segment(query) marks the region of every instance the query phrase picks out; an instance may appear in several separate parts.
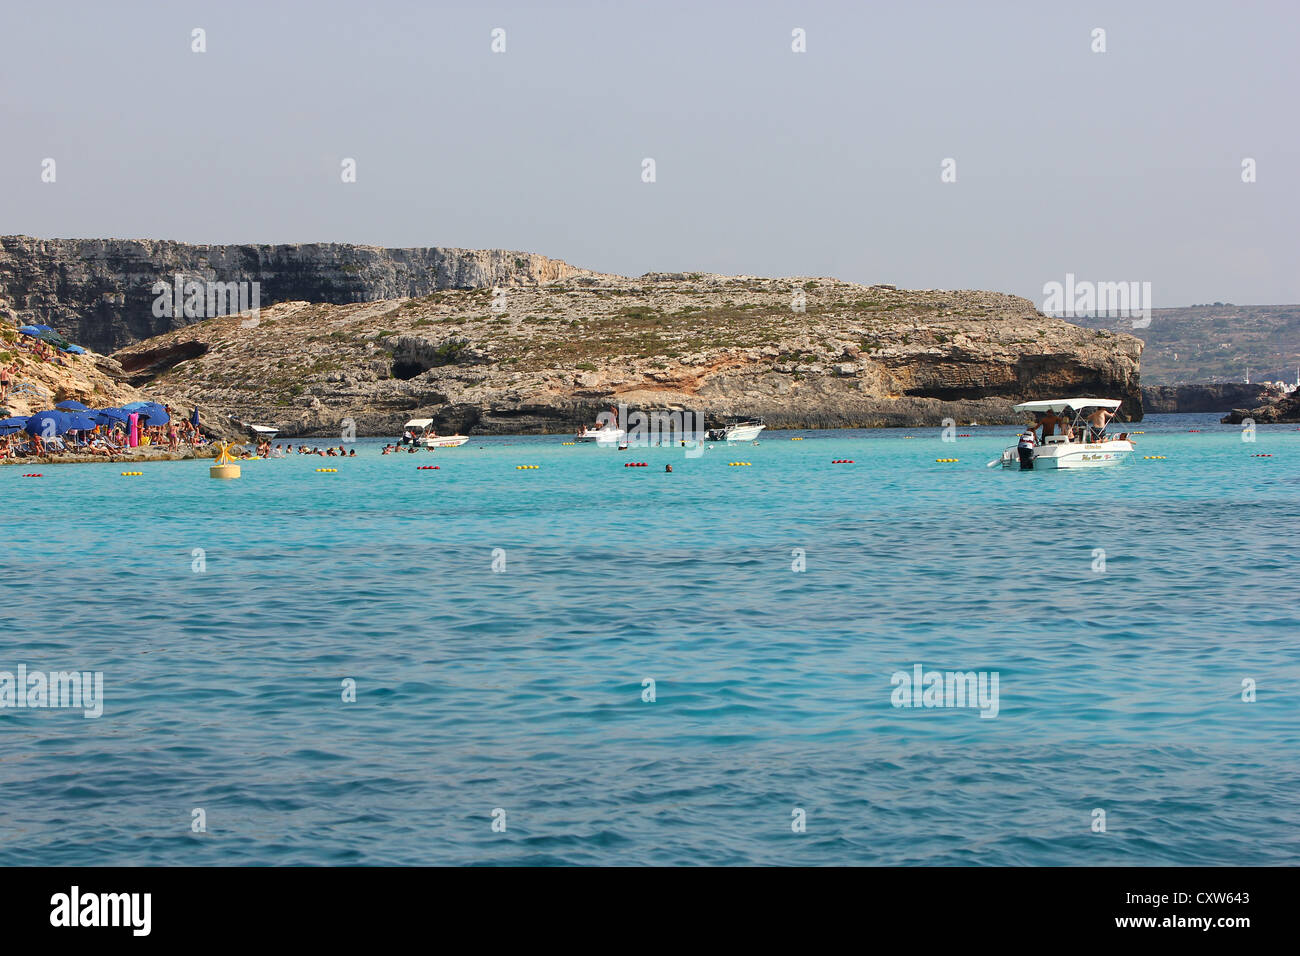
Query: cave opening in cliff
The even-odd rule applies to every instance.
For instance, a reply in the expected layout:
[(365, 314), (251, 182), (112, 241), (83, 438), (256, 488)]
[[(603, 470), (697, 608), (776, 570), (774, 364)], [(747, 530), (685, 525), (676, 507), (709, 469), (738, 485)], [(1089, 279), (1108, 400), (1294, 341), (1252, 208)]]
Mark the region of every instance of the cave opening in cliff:
[(433, 366), (415, 359), (398, 359), (394, 358), (391, 370), (392, 377), (403, 381), (412, 379), (428, 370)]
[(206, 342), (188, 341), (117, 357), (130, 385), (137, 387), (147, 384), (182, 362), (197, 358), (207, 353), (210, 347)]
[(454, 339), (435, 345), (427, 341), (411, 339), (402, 339), (393, 345), (392, 355), (391, 374), (393, 378), (401, 380), (410, 380), (433, 368), (457, 363), (468, 343), (458, 339)]

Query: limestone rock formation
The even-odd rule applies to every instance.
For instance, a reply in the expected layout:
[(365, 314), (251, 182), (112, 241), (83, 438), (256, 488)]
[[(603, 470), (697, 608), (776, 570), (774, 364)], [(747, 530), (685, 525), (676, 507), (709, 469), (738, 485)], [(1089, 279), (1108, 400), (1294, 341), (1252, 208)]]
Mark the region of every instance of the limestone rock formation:
[(1280, 400), (1251, 409), (1241, 408), (1234, 409), (1220, 421), (1226, 424), (1240, 424), (1248, 418), (1258, 424), (1279, 423), (1300, 423), (1300, 391), (1294, 391)]
[(1262, 404), (1270, 399), (1269, 391), (1264, 385), (1240, 383), (1215, 384), (1143, 386), (1141, 391), (1144, 414), (1216, 412), (1221, 413), (1229, 409)]
[(180, 401), (206, 401), (224, 413), (281, 427), (285, 436), (336, 436), (351, 418), (359, 435), (396, 435), (409, 416), (433, 417), (439, 430), (482, 433), (569, 432), (615, 403), (641, 408), (691, 408), (715, 417), (761, 414), (772, 427), (844, 427), (1021, 421), (1009, 408), (1016, 401), (1078, 393), (1123, 398), (1122, 417), (1140, 420), (1139, 339), (1105, 330), (1086, 330), (1043, 315), (1026, 299), (987, 291), (908, 291), (821, 278), (778, 279), (690, 274), (650, 274), (633, 279), (584, 273), (510, 288), (503, 298), (486, 289), (438, 291), (424, 296), (344, 305), (294, 301), (263, 308), (256, 324), (233, 316), (203, 321), (130, 346), (114, 355), (132, 382)]
[(419, 296), (443, 289), (527, 285), (553, 281), (587, 273), (555, 259), (522, 252), (444, 248), (389, 249), (362, 245), (325, 243), (294, 245), (193, 245), (170, 241), (106, 239), (40, 239), (23, 236), (0, 237), (0, 308), (21, 324), (47, 324), (83, 347), (104, 353), (200, 320), (203, 316), (155, 316), (155, 282), (174, 283), (176, 277), (207, 283), (258, 282), (261, 306), (294, 300), (334, 303), (351, 303)]

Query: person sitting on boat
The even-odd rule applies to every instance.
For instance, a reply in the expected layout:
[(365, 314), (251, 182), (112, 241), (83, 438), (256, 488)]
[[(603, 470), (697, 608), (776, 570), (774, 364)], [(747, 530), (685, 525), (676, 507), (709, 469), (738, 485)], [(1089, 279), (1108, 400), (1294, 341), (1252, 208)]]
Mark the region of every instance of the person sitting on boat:
[(1099, 407), (1087, 420), (1089, 427), (1089, 439), (1094, 442), (1101, 442), (1105, 440), (1105, 433), (1107, 425), (1115, 416), (1115, 411)]
[(1034, 449), (1037, 443), (1034, 427), (1030, 426), (1026, 428), (1020, 437), (1017, 447), (1021, 470), (1033, 470), (1034, 464)]

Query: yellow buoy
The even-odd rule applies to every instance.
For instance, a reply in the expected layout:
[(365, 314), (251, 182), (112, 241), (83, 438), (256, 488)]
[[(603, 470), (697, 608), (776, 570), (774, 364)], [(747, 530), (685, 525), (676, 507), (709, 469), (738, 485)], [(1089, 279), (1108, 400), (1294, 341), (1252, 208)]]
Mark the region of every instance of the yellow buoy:
[(540, 465), (523, 465), (519, 466), (516, 466), (516, 470), (531, 470), (540, 468)]
[(941, 458), (934, 461), (939, 462), (957, 462), (960, 460), (956, 458)]
[(241, 474), (240, 466), (234, 463), (235, 459), (230, 455), (230, 449), (234, 443), (224, 442), (219, 447), (219, 455), (210, 469), (210, 478), (217, 479), (238, 479)]
[(141, 476), (144, 472), (133, 471), (131, 472), (122, 472), (121, 475), (124, 476)]
[(336, 468), (317, 468), (315, 472), (322, 473), (335, 473), (339, 470)]

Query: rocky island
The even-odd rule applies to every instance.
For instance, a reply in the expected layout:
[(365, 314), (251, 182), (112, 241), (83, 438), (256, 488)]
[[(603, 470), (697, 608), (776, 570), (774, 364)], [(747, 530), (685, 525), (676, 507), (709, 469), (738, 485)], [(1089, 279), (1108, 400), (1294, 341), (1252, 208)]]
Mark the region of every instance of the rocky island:
[[(53, 240), (0, 238), (0, 311), (15, 324), (46, 323), (92, 349), (115, 351), (104, 366), (120, 384), (176, 406), (199, 406), (206, 422), (251, 421), (278, 426), (284, 436), (336, 436), (349, 418), (358, 435), (396, 435), (408, 417), (429, 417), (441, 433), (568, 433), (611, 405), (703, 411), (708, 417), (761, 416), (774, 428), (824, 428), (1020, 422), (1010, 407), (1018, 401), (1069, 394), (1092, 394), (1124, 399), (1123, 418), (1141, 419), (1140, 339), (1108, 329), (1085, 329), (1042, 314), (1029, 299), (985, 291), (902, 290), (890, 285), (861, 285), (824, 277), (773, 278), (656, 272), (635, 278), (594, 273), (545, 256), (501, 250), (394, 249), (336, 244), (289, 246), (203, 246), (136, 240)], [(261, 310), (209, 318), (157, 314), (153, 286), (181, 275), (203, 282), (258, 282)]]
[(290, 302), (262, 309), (256, 325), (236, 317), (213, 318), (130, 346), (114, 355), (133, 384), (181, 401), (208, 403), (217, 410), (275, 424), (287, 435), (331, 435), (349, 418), (359, 434), (395, 435), (408, 417), (431, 417), (440, 432), (483, 433), (569, 432), (616, 402), (644, 408), (692, 408), (715, 418), (761, 415), (774, 428), (822, 428), (938, 424), (945, 418), (986, 423), (1019, 421), (1010, 406), (1020, 400), (1059, 394), (1097, 394), (1123, 398), (1125, 417), (1140, 419), (1139, 340), (1126, 335), (1079, 328), (1043, 315), (1026, 299), (990, 292), (909, 291), (816, 278), (781, 279), (654, 273), (636, 279), (586, 274), (531, 287), (439, 291), (425, 296), (348, 305)]

